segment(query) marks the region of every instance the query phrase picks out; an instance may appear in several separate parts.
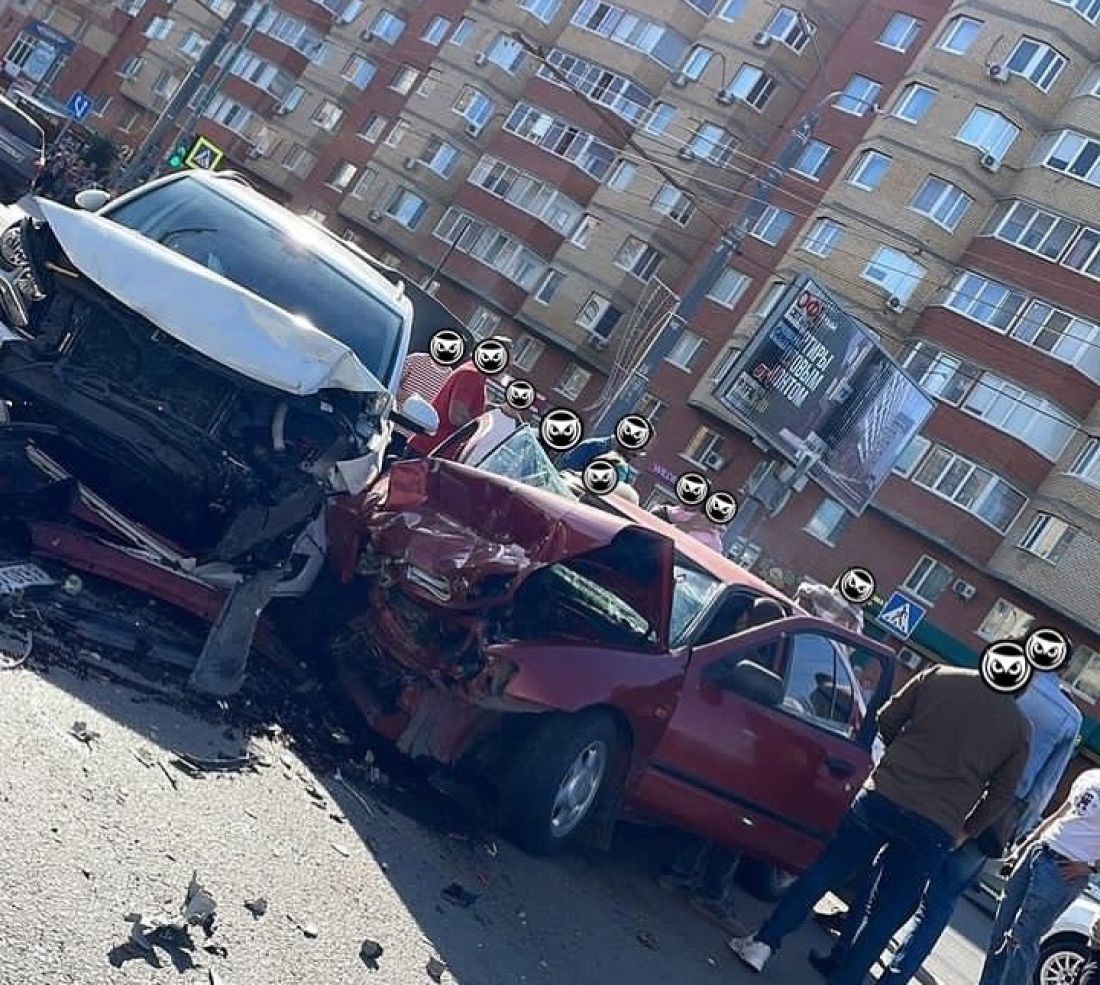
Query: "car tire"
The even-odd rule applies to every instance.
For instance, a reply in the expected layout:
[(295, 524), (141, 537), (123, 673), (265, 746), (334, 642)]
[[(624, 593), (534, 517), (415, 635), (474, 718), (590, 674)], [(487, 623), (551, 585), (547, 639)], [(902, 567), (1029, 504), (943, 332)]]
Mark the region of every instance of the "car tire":
[(1041, 948), (1039, 961), (1032, 980), (1033, 985), (1070, 985), (1077, 980), (1077, 975), (1089, 954), (1088, 946), (1084, 938), (1073, 935), (1059, 935), (1045, 942)]
[(500, 825), (510, 839), (531, 854), (547, 855), (565, 848), (611, 787), (620, 735), (614, 721), (605, 711), (591, 711), (578, 714), (547, 717), (525, 741), (511, 763), (501, 788), (500, 805)]
[(739, 868), (738, 879), (747, 891), (756, 898), (766, 902), (774, 902), (780, 899), (797, 878), (774, 864), (755, 859), (745, 859)]

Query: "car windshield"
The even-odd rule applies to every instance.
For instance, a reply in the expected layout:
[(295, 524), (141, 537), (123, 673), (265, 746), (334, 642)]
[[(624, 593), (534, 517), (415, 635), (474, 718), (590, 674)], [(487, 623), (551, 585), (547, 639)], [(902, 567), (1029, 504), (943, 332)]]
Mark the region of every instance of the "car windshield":
[(106, 211), (102, 214), (182, 254), (292, 314), (305, 318), (314, 326), (346, 344), (384, 385), (394, 379), (403, 329), (403, 315), (363, 285), (356, 283), (325, 258), (324, 252), (342, 248), (311, 232), (303, 222), (303, 237), (296, 238), (293, 224), (279, 229), (202, 181), (183, 179), (166, 183)]
[(694, 626), (700, 617), (723, 590), (724, 583), (710, 574), (690, 564), (679, 555), (674, 563), (674, 589), (670, 631), (670, 641), (673, 648), (684, 644)]
[(13, 136), (25, 144), (41, 151), (44, 144), (44, 134), (40, 127), (14, 107), (0, 104), (0, 130)]
[(530, 428), (520, 427), (504, 441), (493, 449), (476, 467), (496, 475), (516, 480), (533, 487), (546, 490), (571, 499), (576, 498), (566, 482), (545, 452)]

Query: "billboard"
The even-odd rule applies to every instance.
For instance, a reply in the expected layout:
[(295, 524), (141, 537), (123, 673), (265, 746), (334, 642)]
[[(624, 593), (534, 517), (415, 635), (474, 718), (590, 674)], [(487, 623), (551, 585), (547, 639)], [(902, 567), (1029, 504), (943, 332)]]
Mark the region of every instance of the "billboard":
[(715, 394), (720, 403), (745, 421), (757, 437), (794, 462), (813, 461), (809, 476), (852, 513), (861, 514), (889, 475), (894, 463), (931, 414), (935, 404), (878, 343), (869, 329), (842, 309), (833, 297), (807, 275), (796, 279), (777, 302), (776, 307), (718, 384)]

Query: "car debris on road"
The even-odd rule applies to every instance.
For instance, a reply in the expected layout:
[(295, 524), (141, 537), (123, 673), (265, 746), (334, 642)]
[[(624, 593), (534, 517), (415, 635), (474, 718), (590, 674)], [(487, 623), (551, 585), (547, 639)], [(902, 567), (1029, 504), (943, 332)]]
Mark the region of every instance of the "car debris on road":
[(370, 970), (375, 971), (379, 969), (379, 960), (384, 952), (383, 946), (378, 942), (369, 938), (365, 938), (360, 948), (360, 958)]

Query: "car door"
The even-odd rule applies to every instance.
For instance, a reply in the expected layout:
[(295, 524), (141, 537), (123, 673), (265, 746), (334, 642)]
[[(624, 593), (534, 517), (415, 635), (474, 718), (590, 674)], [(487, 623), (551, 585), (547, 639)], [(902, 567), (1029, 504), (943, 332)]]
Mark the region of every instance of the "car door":
[[(871, 768), (870, 730), (862, 727), (861, 713), (852, 689), (856, 686), (844, 648), (854, 639), (841, 631), (835, 636), (819, 622), (795, 617), (694, 649), (690, 659), (678, 705), (638, 787), (638, 799), (648, 812), (661, 814), (668, 822), (796, 871), (809, 866), (831, 835)], [(714, 674), (748, 659), (773, 672), (782, 682), (782, 692), (773, 706), (733, 690)]]

